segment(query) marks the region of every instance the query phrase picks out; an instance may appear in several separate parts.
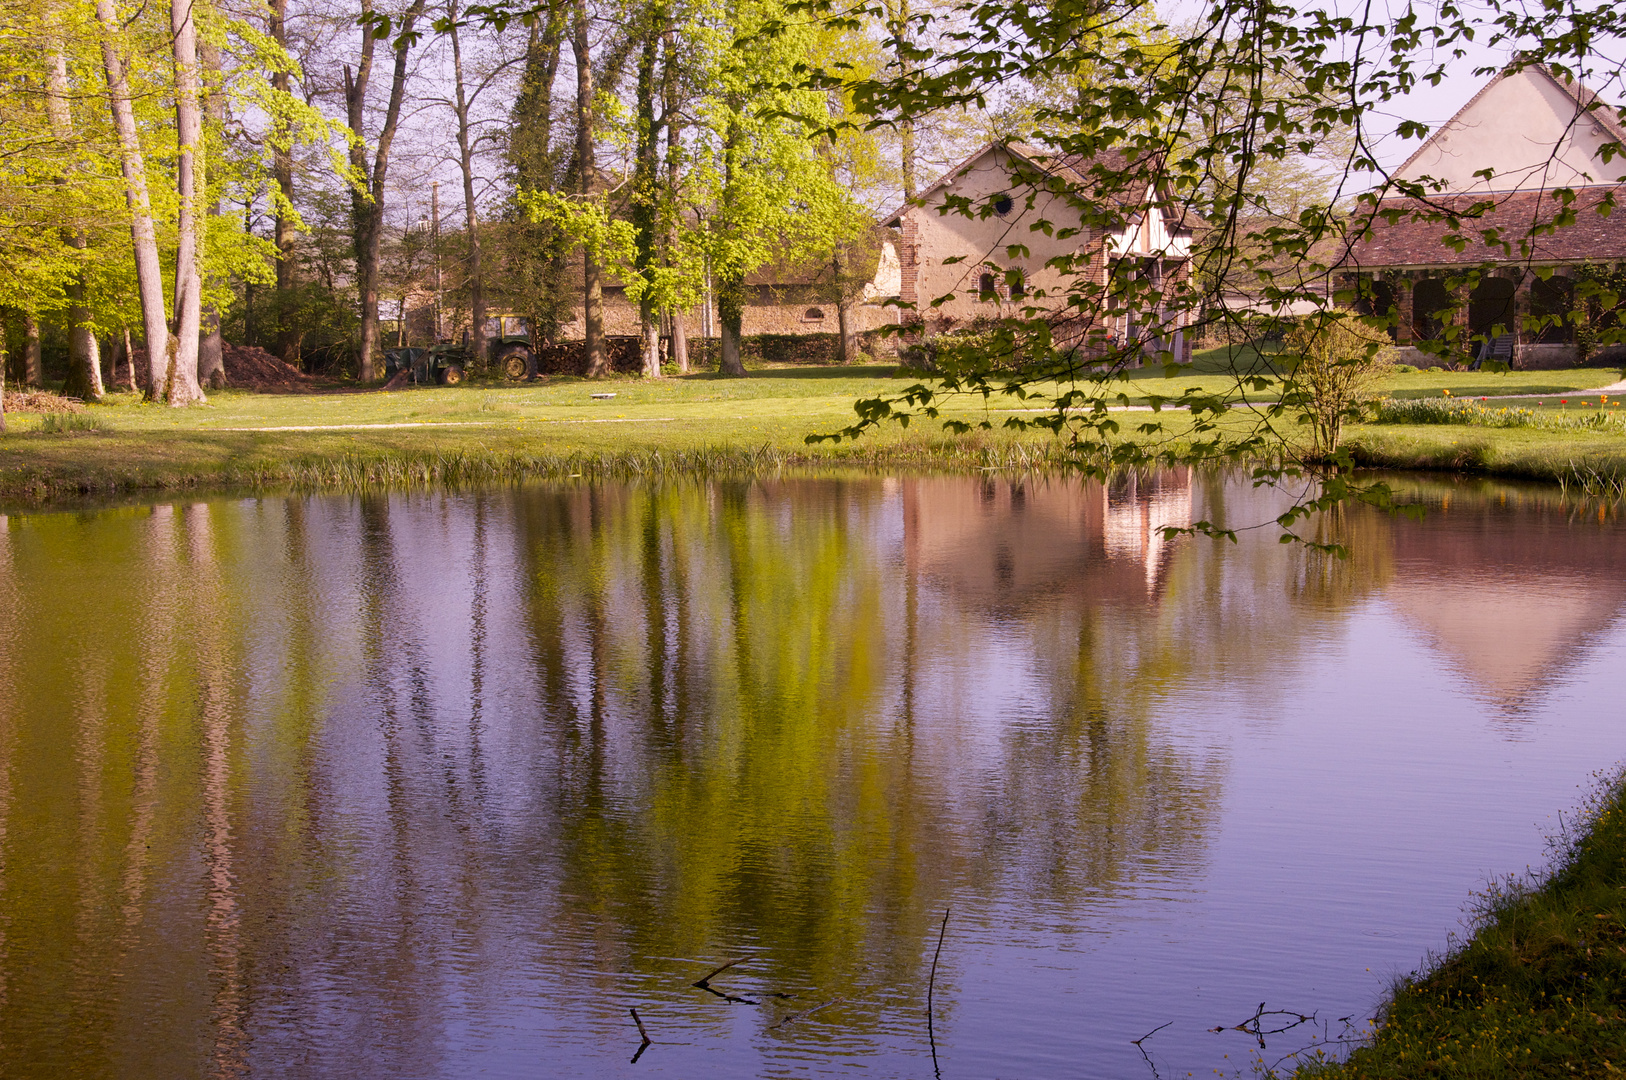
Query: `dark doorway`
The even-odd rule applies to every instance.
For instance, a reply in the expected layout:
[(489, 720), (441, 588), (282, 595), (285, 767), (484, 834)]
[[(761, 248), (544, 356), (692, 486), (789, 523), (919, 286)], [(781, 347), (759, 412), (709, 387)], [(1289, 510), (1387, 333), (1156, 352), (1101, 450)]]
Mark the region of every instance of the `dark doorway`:
[(1380, 316), (1387, 320), (1387, 331), (1392, 341), (1396, 338), (1398, 318), (1395, 288), (1391, 283), (1373, 278), (1362, 278), (1359, 283), (1359, 295), (1355, 305), (1356, 311), (1364, 315)]
[(1514, 308), (1515, 283), (1511, 279), (1502, 277), (1485, 277), (1469, 296), (1469, 334), (1474, 337), (1494, 338), (1514, 331), (1516, 327)]
[(1537, 344), (1567, 344), (1573, 340), (1573, 327), (1566, 318), (1572, 308), (1574, 291), (1572, 279), (1555, 275), (1545, 280), (1538, 278), (1531, 283), (1531, 315), (1544, 320), (1534, 339)]
[(1450, 297), (1442, 279), (1424, 278), (1415, 282), (1413, 289), (1413, 319), (1414, 339), (1420, 341), (1440, 340), (1445, 324), (1444, 310), (1450, 306)]

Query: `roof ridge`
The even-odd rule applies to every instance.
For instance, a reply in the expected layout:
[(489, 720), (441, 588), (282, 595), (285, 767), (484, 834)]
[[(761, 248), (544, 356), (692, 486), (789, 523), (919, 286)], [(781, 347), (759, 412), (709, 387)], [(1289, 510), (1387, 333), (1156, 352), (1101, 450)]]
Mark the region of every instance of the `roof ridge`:
[[(1626, 126), (1622, 125), (1613, 108), (1597, 94), (1578, 80), (1561, 78), (1542, 61), (1533, 61), (1522, 64), (1516, 59), (1511, 61), (1481, 88), (1444, 123), (1434, 130), (1406, 160), (1389, 174), (1391, 178), (1405, 172), (1433, 144), (1492, 89), (1512, 74), (1534, 69), (1577, 104), (1578, 114), (1583, 112), (1605, 124), (1616, 140), (1622, 143), (1622, 152), (1626, 155)], [(1593, 109), (1593, 102), (1600, 102), (1599, 107)]]
[(1391, 178), (1402, 173), (1408, 168), (1446, 131), (1465, 113), (1471, 108), (1491, 89), (1508, 77), (1512, 68), (1511, 63), (1483, 86), (1445, 122), (1432, 132), (1410, 157), (1390, 174)]

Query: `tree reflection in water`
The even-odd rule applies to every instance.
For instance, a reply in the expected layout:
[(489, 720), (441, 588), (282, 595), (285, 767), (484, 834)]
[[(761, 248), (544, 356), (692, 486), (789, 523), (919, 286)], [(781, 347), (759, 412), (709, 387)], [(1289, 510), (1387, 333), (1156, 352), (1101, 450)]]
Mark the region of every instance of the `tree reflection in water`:
[[(956, 909), (935, 986), (937, 1042), (995, 971), (956, 952), (1038, 934), (1063, 951), (1115, 933), (1124, 911), (1200, 893), (1223, 822), (1230, 750), (1170, 719), (1198, 686), (1256, 703), (1273, 701), (1297, 651), (1379, 597), (1467, 678), (1508, 669), (1481, 656), (1486, 605), (1439, 584), (1485, 576), (1487, 555), (1450, 524), (1465, 519), (1506, 540), (1494, 562), (1557, 588), (1622, 570), (1613, 529), (1533, 494), (1417, 486), (1441, 513), (1417, 524), (1357, 511), (1318, 526), (1354, 549), (1342, 562), (1250, 535), (1237, 546), (1162, 536), (1199, 516), (1234, 525), (1272, 517), (1274, 496), (1226, 478), (1178, 473), (1100, 484), (1043, 477), (832, 477), (528, 488), (459, 494), (268, 498), (3, 517), (0, 522), (0, 959), (0, 1066), (10, 1073), (421, 1075), (548, 1066), (585, 1075), (624, 1066), (638, 1039), (626, 1009), (636, 1005), (660, 1055), (721, 1076), (870, 1064), (883, 1076), (911, 1071), (924, 1048), (926, 982), (943, 910)], [(1516, 676), (1492, 677), (1489, 697), (1527, 707), (1620, 612), (1621, 585), (1595, 588), (1580, 620), (1541, 622)], [(1032, 1003), (1045, 1054), (1131, 1040), (1152, 1027), (1087, 1034), (1054, 1002)], [(728, 959), (744, 957), (706, 995), (695, 979)]]

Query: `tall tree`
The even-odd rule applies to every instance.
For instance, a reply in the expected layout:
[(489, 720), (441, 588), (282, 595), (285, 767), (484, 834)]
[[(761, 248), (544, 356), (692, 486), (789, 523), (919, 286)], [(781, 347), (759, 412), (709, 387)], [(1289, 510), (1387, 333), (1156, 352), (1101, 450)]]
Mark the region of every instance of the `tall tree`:
[[(636, 268), (645, 282), (656, 273), (660, 261), (662, 212), (666, 197), (659, 171), (659, 128), (656, 115), (656, 100), (662, 88), (657, 69), (669, 16), (664, 4), (654, 3), (644, 6), (636, 80), (635, 153), (631, 214), (636, 236)], [(645, 376), (660, 377), (658, 290), (645, 287), (639, 297), (640, 355)], [(674, 61), (668, 53), (668, 67)]]
[[(206, 299), (202, 312), (202, 336), (199, 344), (198, 363), (198, 380), (211, 389), (221, 389), (227, 384), (224, 362), (224, 344), (219, 307), (212, 301)], [(205, 41), (199, 46), (199, 55), (208, 78), (204, 91), (205, 112), (211, 124), (217, 131), (225, 126), (227, 119), (226, 95), (223, 84), (223, 65), (221, 51), (217, 44)], [(221, 216), (221, 202), (219, 196), (209, 201), (207, 215), (210, 223), (217, 223)], [(200, 173), (200, 197), (205, 187)]]
[(550, 221), (535, 221), (525, 209), (525, 199), (538, 193), (557, 193), (568, 152), (554, 137), (554, 87), (560, 64), (567, 13), (554, 6), (530, 26), (520, 86), (511, 112), (506, 155), (515, 186), (516, 203), (505, 231), (505, 275), (518, 308), (530, 322), (533, 361), (530, 374), (535, 376), (535, 357), (542, 343), (554, 344), (567, 302), (563, 294), (563, 233)]
[[(586, 0), (572, 0), (572, 46), (576, 69), (576, 173), (578, 194), (584, 197), (591, 195), (596, 179), (594, 75), (591, 61), (589, 16)], [(603, 307), (602, 274), (598, 256), (591, 246), (583, 244), (583, 267), (584, 277), (583, 310), (585, 370), (588, 377), (599, 377), (609, 373), (610, 366), (603, 338)]]
[[(99, 400), (103, 395), (98, 344), (91, 310), (86, 302), (85, 272), (82, 265), (69, 275), (65, 285), (68, 298), (69, 368), (63, 392), (86, 400)], [(47, 102), (53, 136), (64, 145), (74, 140), (74, 126), (71, 109), (66, 45), (59, 33), (52, 44), (47, 85)], [(71, 224), (64, 232), (64, 239), (82, 261), (89, 245), (83, 229)], [(65, 184), (72, 181), (67, 177), (58, 177), (58, 183)]]
[(167, 400), (166, 365), (159, 360), (170, 352), (170, 331), (167, 318), (157, 234), (147, 180), (145, 157), (136, 120), (127, 60), (120, 48), (125, 44), (124, 27), (114, 0), (96, 0), (96, 14), (101, 33), (101, 51), (111, 110), (120, 150), (120, 167), (124, 179), (144, 337), (148, 353), (149, 382), (145, 392), (149, 400)]
[(467, 251), (466, 272), (470, 288), (473, 355), (476, 365), (483, 365), (487, 359), (486, 314), (486, 296), (480, 223), (475, 188), (475, 168), (473, 138), (471, 131), (471, 107), (475, 96), (491, 83), (489, 77), (471, 93), (466, 81), (457, 0), (447, 0), (447, 30), (453, 55), (454, 97), (452, 104), (456, 120), (460, 170), (463, 184)]
[(165, 400), (173, 406), (204, 400), (198, 374), (203, 279), (201, 271), (199, 245), (200, 233), (199, 210), (205, 187), (202, 102), (195, 13), (201, 5), (195, 0), (170, 0), (171, 43), (174, 61), (174, 84), (177, 139), (176, 179), (178, 199), (177, 244), (173, 321), (163, 366)]
[[(297, 359), (298, 333), (289, 314), (293, 308), (296, 283), (296, 244), (297, 228), (294, 211), (294, 164), (292, 129), (286, 117), (275, 117), (269, 137), (271, 148), (271, 173), (275, 189), (272, 195), (276, 257), (275, 302), (277, 321), (274, 342), (275, 352), (285, 361), (292, 362)], [(285, 52), (288, 48), (287, 17), (287, 0), (269, 0), (268, 33), (274, 45)], [(273, 94), (285, 96), (291, 94), (292, 80), (287, 63), (278, 63), (272, 68), (271, 83)]]
[[(681, 105), (680, 67), (677, 50), (679, 37), (674, 20), (669, 19), (664, 30), (666, 61), (664, 73), (664, 114), (666, 137), (667, 198), (665, 204), (666, 233), (664, 239), (665, 263), (669, 271), (675, 271), (679, 260), (682, 217), (680, 190), (684, 162), (683, 143), (684, 126)], [(683, 303), (681, 298), (676, 298), (669, 308), (671, 359), (678, 375), (688, 374), (690, 370), (684, 312), (690, 304)]]
[(379, 277), (387, 175), (391, 151), (400, 122), (408, 72), (408, 55), (427, 0), (415, 0), (402, 16), (391, 47), (394, 57), (389, 94), (382, 122), (369, 157), (366, 136), (367, 93), (373, 70), (375, 43), (390, 34), (390, 20), (376, 13), (373, 0), (361, 0), (362, 43), (356, 68), (344, 64), (343, 75), (347, 125), (353, 134), (349, 158), (355, 174), (351, 188), (351, 219), (356, 278), (360, 304), (360, 338), (356, 377), (365, 383), (375, 377), (374, 353), (380, 349), (379, 310)]
[(700, 170), (714, 210), (706, 224), (705, 244), (715, 282), (722, 341), (720, 370), (726, 375), (744, 375), (741, 341), (749, 275), (765, 267), (797, 267), (812, 259), (827, 267), (834, 248), (857, 237), (868, 225), (868, 215), (836, 175), (813, 132), (828, 127), (827, 121), (801, 122), (787, 117), (817, 115), (828, 107), (825, 93), (791, 88), (797, 71), (818, 48), (817, 29), (800, 20), (786, 20), (786, 9), (776, 0), (733, 0), (722, 11), (727, 47), (715, 50), (704, 82), (712, 88), (701, 108), (708, 121), (705, 141), (713, 160)]

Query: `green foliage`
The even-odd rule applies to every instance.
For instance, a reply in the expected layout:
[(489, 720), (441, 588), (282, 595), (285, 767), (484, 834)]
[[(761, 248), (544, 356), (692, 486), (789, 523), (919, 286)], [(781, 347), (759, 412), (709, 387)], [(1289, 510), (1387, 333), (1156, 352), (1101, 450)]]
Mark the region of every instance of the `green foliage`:
[(1299, 410), (1300, 421), (1311, 430), (1310, 456), (1317, 461), (1331, 461), (1338, 450), (1344, 422), (1362, 418), (1363, 406), (1391, 375), (1395, 351), (1386, 334), (1368, 319), (1344, 309), (1331, 308), (1307, 317), (1285, 336), (1284, 348), (1296, 357), (1283, 397)]
[(1596, 355), (1600, 346), (1621, 340), (1621, 323), (1622, 305), (1626, 300), (1626, 268), (1588, 264), (1576, 269), (1573, 277), (1575, 292), (1569, 317), (1573, 325), (1579, 360), (1583, 364)]

